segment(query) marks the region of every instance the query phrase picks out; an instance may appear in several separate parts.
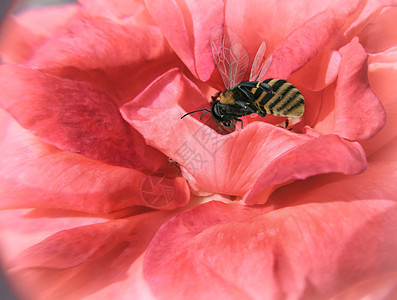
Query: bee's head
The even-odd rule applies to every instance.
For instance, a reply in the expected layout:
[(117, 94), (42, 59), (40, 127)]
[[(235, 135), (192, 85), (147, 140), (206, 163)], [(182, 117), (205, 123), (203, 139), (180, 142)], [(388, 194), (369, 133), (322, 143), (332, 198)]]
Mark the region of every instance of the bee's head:
[(203, 115), (209, 112), (210, 112), (216, 121), (220, 124), (226, 127), (231, 127), (233, 119), (228, 114), (224, 112), (220, 106), (220, 101), (218, 100), (214, 100), (211, 105), (211, 110), (206, 109), (202, 109), (194, 111), (187, 113), (181, 117), (181, 119), (190, 114), (203, 111), (205, 112), (201, 115), (200, 120), (201, 120)]
[(226, 127), (230, 127), (232, 122), (230, 121), (232, 121), (228, 116), (227, 114), (223, 113), (221, 108), (219, 104), (220, 104), (220, 102), (219, 100), (215, 100), (212, 104), (211, 109), (211, 113), (215, 120), (222, 125)]

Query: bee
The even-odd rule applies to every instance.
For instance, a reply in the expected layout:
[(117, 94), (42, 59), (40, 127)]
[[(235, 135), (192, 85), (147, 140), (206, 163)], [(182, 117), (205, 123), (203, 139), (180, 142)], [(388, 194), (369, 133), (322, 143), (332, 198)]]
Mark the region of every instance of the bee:
[(240, 122), (243, 129), (241, 117), (254, 113), (263, 117), (269, 114), (282, 117), (295, 118), (303, 116), (305, 107), (304, 98), (300, 91), (292, 84), (282, 79), (276, 79), (272, 78), (264, 79), (267, 72), (272, 62), (272, 55), (268, 56), (262, 64), (266, 50), (266, 45), (265, 41), (262, 42), (255, 56), (248, 81), (242, 81), (247, 71), (249, 61), (249, 57), (247, 52), (240, 43), (234, 43), (227, 47), (225, 45), (225, 38), (223, 38), (220, 47), (217, 47), (215, 39), (210, 40), (211, 50), (215, 64), (221, 76), (226, 89), (225, 91), (219, 92), (212, 97), (211, 109), (201, 109), (187, 113), (181, 117), (181, 119), (190, 114), (202, 111), (205, 111), (200, 118), (209, 111), (217, 122), (226, 127), (235, 127), (236, 122)]

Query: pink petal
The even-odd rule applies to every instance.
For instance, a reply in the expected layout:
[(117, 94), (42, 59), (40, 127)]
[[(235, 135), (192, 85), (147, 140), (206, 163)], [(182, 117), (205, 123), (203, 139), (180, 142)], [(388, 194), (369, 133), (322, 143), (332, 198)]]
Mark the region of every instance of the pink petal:
[[(124, 118), (145, 137), (147, 143), (159, 149), (168, 156), (177, 161), (186, 171), (185, 176), (195, 188), (216, 193), (241, 196), (247, 192), (271, 163), (276, 164), (282, 160), (282, 154), (292, 150), (291, 156), (285, 156), (291, 159), (299, 154), (299, 146), (308, 143), (304, 148), (308, 160), (311, 156), (308, 152), (322, 149), (326, 144), (338, 150), (338, 154), (346, 155), (345, 166), (341, 169), (336, 157), (332, 155), (319, 157), (314, 169), (309, 168), (303, 176), (303, 170), (295, 173), (291, 170), (284, 170), (283, 184), (294, 178), (299, 178), (316, 174), (313, 170), (324, 172), (339, 172), (355, 173), (366, 169), (365, 157), (359, 146), (334, 137), (326, 138), (323, 145), (322, 139), (315, 143), (316, 137), (310, 134), (296, 134), (284, 129), (262, 122), (251, 123), (242, 130), (226, 135), (219, 134), (209, 127), (201, 123), (195, 118), (199, 118), (200, 114), (196, 114), (180, 120), (186, 111), (191, 111), (200, 108), (209, 108), (203, 96), (187, 78), (174, 70), (167, 73), (161, 77), (136, 98), (121, 108)], [(191, 106), (184, 110), (179, 103), (186, 103), (185, 98), (190, 98)], [(167, 125), (161, 122), (152, 122), (153, 114), (160, 120), (167, 120)], [(205, 118), (213, 122), (213, 118), (208, 114)], [(308, 162), (300, 162), (303, 167)]]
[(170, 178), (163, 176), (151, 176), (132, 169), (109, 165), (86, 158), (80, 155), (59, 150), (40, 141), (14, 122), (5, 131), (2, 138), (0, 152), (2, 159), (0, 163), (0, 189), (1, 199), (0, 208), (56, 208), (97, 213), (108, 213), (139, 205), (163, 209), (173, 209), (177, 207), (186, 205), (189, 200), (190, 194), (186, 181), (182, 177)]
[(249, 192), (245, 194), (243, 201), (247, 204), (255, 204), (264, 203), (272, 192), (281, 184), (285, 184), (286, 181), (300, 179), (304, 179), (315, 175), (336, 172), (346, 174), (355, 174), (363, 172), (367, 166), (365, 153), (360, 145), (361, 144), (348, 142), (335, 135), (325, 135), (307, 142), (283, 154), (275, 160), (272, 161), (262, 173)]
[(343, 291), (349, 287), (372, 278), (396, 272), (397, 268), (396, 252), (397, 246), (397, 237), (394, 229), (397, 225), (397, 209), (395, 201), (385, 200), (362, 200), (349, 202), (314, 203), (284, 208), (269, 212), (264, 208), (255, 208), (234, 204), (226, 204), (218, 202), (210, 202), (183, 213), (162, 226), (147, 250), (144, 263), (144, 274), (155, 296), (160, 299), (199, 299), (210, 298), (214, 295), (226, 299), (326, 299)]
[[(267, 77), (280, 78), (287, 78), (294, 72), (300, 69), (313, 58), (333, 39), (338, 35), (347, 17), (358, 10), (362, 4), (358, 1), (295, 1), (280, 5), (278, 1), (268, 1), (264, 3), (256, 1), (248, 1), (244, 4), (239, 1), (235, 0), (227, 2), (225, 25), (242, 38), (243, 43), (252, 59), (261, 41), (265, 40), (269, 49), (273, 54), (273, 62)], [(313, 73), (319, 73), (320, 78), (324, 76), (322, 73), (324, 69), (312, 68)], [(292, 17), (291, 11), (300, 11)], [(327, 61), (324, 61), (323, 65), (327, 65)]]
[(210, 50), (209, 41), (213, 30), (220, 27), (223, 21), (224, 7), (223, 1), (219, 1), (207, 0), (198, 2), (193, 0), (177, 1), (149, 0), (145, 2), (148, 9), (153, 18), (161, 29), (173, 49), (191, 72), (203, 81), (207, 81), (210, 77), (214, 69), (214, 64)]
[[(360, 42), (368, 53), (379, 53), (393, 47), (397, 44), (397, 35), (394, 29), (397, 15), (397, 1), (389, 1), (380, 0), (376, 1), (369, 1), (367, 4), (365, 9), (354, 25), (346, 34), (353, 36), (358, 35), (360, 39)], [(392, 5), (395, 7), (389, 8), (384, 8), (388, 5)]]
[(84, 9), (92, 15), (104, 16), (108, 18), (112, 18), (119, 19), (127, 18), (133, 16), (137, 13), (144, 8), (140, 2), (141, 1), (129, 0), (79, 0), (78, 2), (82, 5), (83, 9)]
[(141, 10), (134, 16), (121, 20), (113, 20), (98, 16), (91, 16), (82, 12), (69, 20), (64, 26), (55, 32), (52, 38), (47, 40), (40, 48), (29, 62), (33, 66), (49, 69), (65, 67), (72, 67), (80, 70), (99, 69), (109, 69), (121, 66), (145, 62), (169, 53), (169, 49), (161, 32), (152, 22), (149, 16), (141, 4)]
[(278, 47), (273, 51), (273, 63), (269, 70), (268, 77), (271, 78), (287, 78), (294, 72), (298, 70), (306, 64), (311, 59), (336, 35), (342, 24), (333, 11), (327, 10), (310, 19), (303, 25), (290, 34), (286, 39), (282, 41)]
[(290, 82), (294, 82), (295, 86), (302, 86), (307, 89), (315, 91), (319, 91), (323, 89), (334, 82), (337, 78), (341, 61), (341, 54), (337, 51), (333, 51), (327, 47), (318, 54), (299, 70), (292, 75), (289, 79)]
[[(159, 212), (151, 212), (123, 219), (72, 228), (55, 233), (37, 244), (27, 249), (16, 258), (12, 269), (8, 270), (12, 282), (23, 298), (46, 299), (81, 299), (115, 283), (126, 280), (130, 276), (138, 277), (139, 273), (132, 273), (140, 270), (129, 269), (141, 255), (161, 224), (174, 214)], [(130, 287), (137, 294), (141, 294), (136, 285), (134, 288)], [(23, 218), (18, 222), (24, 222)]]
[(2, 65), (0, 71), (0, 87), (2, 94), (0, 105), (16, 118), (21, 124), (45, 141), (61, 149), (78, 153), (97, 160), (126, 167), (142, 168), (148, 158), (152, 161), (148, 168), (157, 168), (164, 163), (164, 157), (156, 151), (147, 147), (139, 134), (131, 130), (129, 126), (121, 117), (113, 96), (106, 90), (88, 83), (63, 79), (45, 74), (39, 71), (16, 65)]
[[(367, 141), (363, 141), (363, 145), (367, 154), (370, 155), (382, 149), (386, 145), (396, 139), (397, 135), (397, 111), (396, 96), (395, 89), (391, 88), (397, 81), (397, 51), (390, 49), (392, 50), (374, 55), (370, 55), (369, 60), (369, 79), (372, 87), (381, 100), (385, 108), (387, 116), (387, 121), (385, 127), (373, 138)], [(371, 159), (384, 160), (383, 155), (372, 156)]]
[(125, 280), (119, 281), (103, 289), (99, 290), (95, 293), (85, 298), (88, 300), (107, 299), (129, 300), (134, 299), (138, 299), (153, 300), (155, 299), (151, 292), (149, 287), (147, 283), (143, 277), (143, 254), (133, 263), (129, 269)]
[(60, 269), (75, 267), (88, 261), (96, 259), (108, 252), (118, 244), (126, 240), (135, 223), (124, 219), (100, 223), (92, 225), (82, 226), (75, 228), (58, 232), (54, 234), (37, 244), (29, 248), (16, 258), (15, 264), (20, 267), (27, 268), (38, 267)]
[(0, 40), (0, 50), (1, 58), (3, 63), (22, 63), (30, 59), (38, 47), (48, 38), (53, 34), (55, 30), (66, 23), (69, 18), (76, 14), (79, 10), (78, 5), (73, 5), (40, 8), (26, 11), (16, 16), (10, 16), (3, 25), (2, 32), (3, 33)]
[(381, 102), (373, 91), (368, 81), (367, 68), (367, 55), (362, 47), (359, 43), (356, 37), (352, 42), (340, 49), (342, 60), (340, 72), (338, 77), (335, 95), (335, 133), (348, 139), (355, 140), (369, 139), (378, 133), (386, 123), (386, 114)]
[(61, 210), (29, 209), (19, 209), (15, 210), (0, 210), (0, 223), (1, 229), (0, 234), (2, 249), (2, 258), (3, 266), (8, 266), (15, 262), (17, 256), (21, 254), (22, 252), (59, 231), (68, 230), (72, 228), (100, 223), (109, 221), (109, 215), (92, 215), (84, 213)]

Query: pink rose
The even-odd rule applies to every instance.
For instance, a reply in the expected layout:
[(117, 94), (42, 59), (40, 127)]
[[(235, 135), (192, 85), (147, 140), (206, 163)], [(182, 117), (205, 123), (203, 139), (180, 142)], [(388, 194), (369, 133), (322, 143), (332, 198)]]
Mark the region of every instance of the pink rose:
[[(22, 299), (203, 299), (216, 297), (228, 299), (391, 299), (397, 295), (397, 236), (395, 232), (397, 221), (396, 89), (397, 69), (396, 1), (371, 1), (220, 1), (99, 1), (81, 0), (79, 4), (33, 10), (11, 17), (4, 23), (0, 49), (3, 64), (0, 68), (1, 143), (0, 180), (0, 236), (3, 263), (10, 282)], [(224, 86), (214, 63), (209, 45), (214, 28), (224, 27), (238, 35), (251, 60), (264, 40), (273, 58), (267, 77), (285, 79), (297, 86), (305, 98), (305, 113), (289, 130), (275, 125), (286, 119), (272, 116), (245, 118), (244, 129), (231, 132), (216, 123), (211, 115), (192, 114), (180, 120), (185, 113), (209, 107), (210, 98)]]

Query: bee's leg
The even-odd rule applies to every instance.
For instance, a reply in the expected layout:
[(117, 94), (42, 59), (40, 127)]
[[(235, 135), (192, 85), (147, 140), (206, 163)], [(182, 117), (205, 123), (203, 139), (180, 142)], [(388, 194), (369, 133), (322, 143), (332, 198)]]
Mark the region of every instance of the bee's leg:
[[(252, 94), (251, 89), (255, 87), (255, 84), (252, 84), (255, 82), (249, 82), (242, 85), (238, 85), (237, 87), (246, 97), (251, 104), (254, 100), (255, 102), (255, 97), (253, 93)], [(238, 102), (242, 102), (244, 101), (240, 101)], [(244, 105), (245, 107), (245, 102)], [(237, 104), (237, 101), (236, 102)]]
[(266, 112), (263, 112), (259, 110), (255, 112), (259, 115), (259, 116), (264, 117), (266, 116)]
[(236, 121), (241, 122), (241, 129), (243, 129), (243, 121), (241, 119), (235, 118)]
[(264, 91), (268, 93), (270, 93), (274, 94), (274, 92), (271, 86), (268, 84), (264, 82), (261, 82), (259, 85), (260, 88)]

